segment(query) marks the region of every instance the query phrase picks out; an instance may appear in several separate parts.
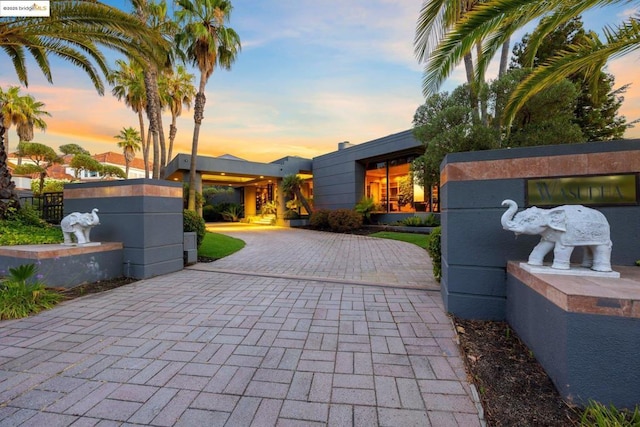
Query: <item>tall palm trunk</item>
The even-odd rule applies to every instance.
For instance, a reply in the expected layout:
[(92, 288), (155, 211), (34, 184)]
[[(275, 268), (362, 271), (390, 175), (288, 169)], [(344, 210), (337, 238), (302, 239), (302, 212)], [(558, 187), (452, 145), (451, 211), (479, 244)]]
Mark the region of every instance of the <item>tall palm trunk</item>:
[[(475, 82), (475, 92), (478, 100), (479, 106), (479, 116), (481, 121), (483, 125), (488, 126), (488, 109), (486, 96), (482, 96), (481, 91), (483, 90), (484, 80)], [(476, 43), (476, 48), (477, 64), (481, 64), (480, 63), (482, 56), (482, 44), (480, 41)]]
[(167, 159), (168, 162), (171, 161), (173, 152), (174, 141), (177, 134), (177, 117), (175, 113), (172, 113), (172, 123), (170, 124), (169, 143)]
[(500, 61), (499, 70), (498, 78), (499, 76), (499, 78), (505, 75), (507, 70), (507, 66), (509, 54), (510, 42), (510, 38), (508, 38), (502, 45)]
[(472, 83), (474, 79), (473, 62), (471, 53), (467, 53), (469, 54), (464, 55), (464, 63), (467, 81), (468, 84), (472, 84)]
[[(165, 141), (164, 131), (162, 119), (162, 109), (159, 102), (159, 95), (157, 98), (158, 102), (158, 106), (156, 110), (158, 124), (158, 128), (160, 148), (159, 176), (162, 179), (164, 179), (164, 173), (167, 162), (166, 142)], [(157, 87), (157, 80), (156, 85)]]
[(146, 143), (143, 143), (144, 147), (143, 149), (146, 149), (146, 157), (147, 157), (145, 166), (145, 170), (146, 178), (149, 178), (150, 169), (149, 168), (149, 158), (151, 146), (152, 142), (151, 143), (152, 135), (149, 128), (147, 135)]
[(9, 135), (9, 131), (11, 127), (12, 122), (5, 123), (3, 118), (3, 120), (4, 121), (0, 122), (0, 126), (2, 126), (4, 130), (4, 141), (3, 145), (6, 155), (9, 155), (10, 153)]
[(5, 150), (5, 142), (6, 130), (2, 121), (3, 117), (0, 113), (0, 218), (5, 218), (10, 208), (14, 208), (18, 209), (20, 205), (18, 195), (15, 189), (15, 184), (9, 171), (7, 160), (7, 153)]
[(146, 90), (147, 100), (147, 105), (146, 109), (149, 122), (149, 132), (151, 133), (153, 141), (153, 162), (152, 179), (159, 179), (160, 163), (160, 151), (159, 128), (157, 108), (159, 107), (159, 102), (157, 102), (157, 90), (153, 89), (157, 87), (157, 71), (148, 60), (145, 65), (145, 69), (143, 73)]
[(191, 163), (190, 168), (189, 187), (188, 210), (196, 211), (196, 176), (197, 164), (196, 166), (199, 134), (201, 124), (203, 117), (204, 107), (206, 102), (205, 89), (207, 78), (204, 73), (201, 72), (199, 87), (199, 91), (196, 95), (194, 110), (194, 130), (192, 144)]
[(149, 146), (148, 142), (145, 138), (145, 130), (144, 117), (142, 113), (142, 110), (138, 110), (138, 115), (140, 131), (142, 146), (144, 167), (145, 171), (145, 178), (149, 178), (149, 169), (148, 165), (149, 161)]

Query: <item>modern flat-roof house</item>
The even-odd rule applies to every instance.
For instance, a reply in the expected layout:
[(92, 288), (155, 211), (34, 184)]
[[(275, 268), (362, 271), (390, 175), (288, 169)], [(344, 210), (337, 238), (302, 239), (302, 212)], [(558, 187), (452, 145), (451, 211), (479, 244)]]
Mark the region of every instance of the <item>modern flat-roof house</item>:
[[(430, 201), (430, 195), (419, 186), (414, 184), (410, 170), (411, 161), (424, 153), (424, 147), (413, 135), (412, 129), (360, 144), (339, 143), (336, 151), (310, 159), (290, 156), (267, 163), (249, 161), (229, 155), (214, 157), (197, 156), (197, 192), (208, 186), (226, 186), (234, 188), (237, 202), (244, 204), (246, 216), (259, 214), (262, 204), (275, 200), (284, 203), (280, 184), (285, 176), (296, 173), (306, 181), (302, 191), (306, 198), (312, 198), (314, 207), (318, 209), (352, 208), (364, 197), (371, 197), (378, 206), (378, 213), (411, 213), (431, 210), (431, 206), (437, 209), (437, 204)], [(188, 182), (191, 160), (188, 154), (179, 154), (167, 165), (167, 179)]]

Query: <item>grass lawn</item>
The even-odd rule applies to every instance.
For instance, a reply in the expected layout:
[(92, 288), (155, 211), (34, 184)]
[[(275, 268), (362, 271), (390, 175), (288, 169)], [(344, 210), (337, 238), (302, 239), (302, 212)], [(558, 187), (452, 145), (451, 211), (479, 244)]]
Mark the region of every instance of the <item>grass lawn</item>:
[(198, 251), (199, 256), (217, 259), (223, 258), (236, 252), (245, 246), (245, 242), (239, 239), (216, 233), (207, 232)]
[(426, 249), (428, 236), (427, 234), (409, 233), (395, 232), (391, 232), (384, 231), (371, 234), (370, 237), (374, 237), (398, 240), (406, 242), (412, 243), (419, 246), (424, 249)]

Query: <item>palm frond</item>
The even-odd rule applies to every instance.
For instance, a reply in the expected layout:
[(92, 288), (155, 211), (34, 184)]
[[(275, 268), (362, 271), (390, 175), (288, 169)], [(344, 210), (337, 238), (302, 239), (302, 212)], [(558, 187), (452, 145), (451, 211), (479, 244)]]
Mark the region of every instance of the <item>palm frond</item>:
[(27, 70), (25, 64), (25, 58), (24, 51), (22, 46), (8, 45), (2, 45), (1, 47), (10, 58), (12, 62), (18, 78), (20, 82), (28, 86), (27, 81), (28, 81)]
[(555, 22), (560, 22), (564, 19), (570, 19), (572, 13), (579, 13), (588, 9), (615, 3), (629, 3), (631, 0), (489, 0), (478, 5), (462, 17), (444, 36), (433, 50), (429, 51), (429, 58), (423, 81), (423, 91), (426, 96), (436, 93), (442, 83), (451, 73), (457, 64), (461, 62), (464, 56), (472, 50), (476, 42), (480, 40), (484, 41), (483, 51), (476, 70), (476, 78), (483, 77), (491, 60), (502, 45), (515, 31), (527, 23), (546, 15), (555, 13)]
[(617, 58), (640, 49), (640, 26), (637, 19), (631, 18), (617, 27), (607, 27), (604, 32), (608, 43), (592, 43), (573, 46), (570, 50), (562, 52), (543, 65), (536, 68), (518, 87), (514, 92), (505, 110), (505, 123), (510, 124), (518, 110), (534, 95), (567, 77), (580, 71), (586, 71), (587, 75), (594, 75), (594, 71), (611, 59)]

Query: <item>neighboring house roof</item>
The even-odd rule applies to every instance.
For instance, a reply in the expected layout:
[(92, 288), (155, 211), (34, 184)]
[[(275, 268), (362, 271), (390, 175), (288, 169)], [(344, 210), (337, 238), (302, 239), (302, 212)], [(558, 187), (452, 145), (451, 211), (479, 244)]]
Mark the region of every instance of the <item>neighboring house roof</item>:
[(51, 178), (58, 179), (75, 180), (74, 176), (67, 173), (66, 172), (66, 165), (57, 164), (52, 166), (48, 169), (48, 176)]
[[(62, 179), (75, 180), (76, 178), (72, 175), (67, 173), (66, 169), (74, 156), (72, 155), (62, 155), (63, 163), (54, 165), (49, 168), (47, 172), (48, 177), (56, 179)], [(126, 165), (124, 156), (122, 153), (112, 152), (107, 152), (94, 155), (92, 157), (102, 164), (109, 164), (118, 166), (125, 170)], [(142, 158), (135, 158), (130, 164), (130, 169), (136, 169), (144, 171), (144, 162)], [(6, 156), (13, 161), (7, 161), (9, 169), (12, 174), (17, 164), (18, 158), (14, 152)], [(25, 158), (23, 162), (33, 163), (30, 160)], [(39, 178), (38, 174), (33, 174), (32, 178)]]
[[(107, 152), (99, 154), (91, 156), (96, 160), (101, 163), (107, 163), (116, 165), (124, 167), (126, 166), (125, 158), (122, 153), (112, 152)], [(130, 164), (130, 168), (144, 170), (144, 162), (142, 158), (136, 157)]]

